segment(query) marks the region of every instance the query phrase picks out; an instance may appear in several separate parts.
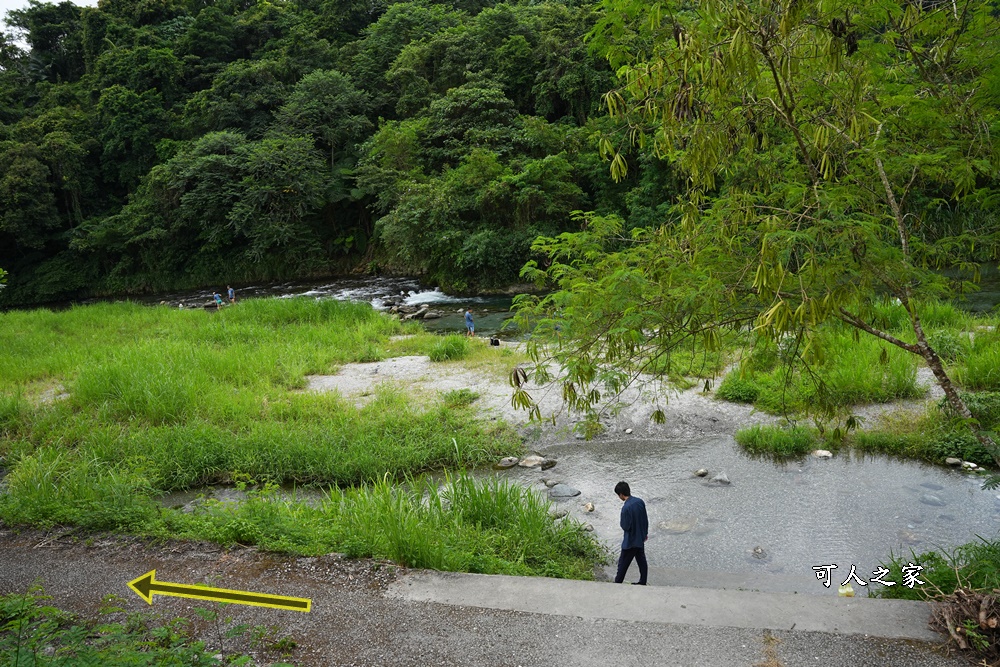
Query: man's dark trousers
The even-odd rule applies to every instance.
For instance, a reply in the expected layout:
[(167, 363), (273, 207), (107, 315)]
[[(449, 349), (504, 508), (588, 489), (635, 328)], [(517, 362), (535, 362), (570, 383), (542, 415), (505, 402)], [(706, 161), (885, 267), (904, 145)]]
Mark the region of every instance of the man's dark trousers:
[(628, 570), (634, 558), (638, 565), (640, 578), (638, 583), (645, 586), (647, 582), (648, 567), (643, 547), (638, 548), (622, 549), (618, 564), (618, 571), (615, 579), (615, 583), (623, 583)]

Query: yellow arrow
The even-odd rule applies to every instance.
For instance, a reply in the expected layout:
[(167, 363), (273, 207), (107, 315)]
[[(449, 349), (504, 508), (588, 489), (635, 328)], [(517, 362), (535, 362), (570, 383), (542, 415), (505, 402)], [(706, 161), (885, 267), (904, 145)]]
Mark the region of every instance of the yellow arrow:
[(220, 602), (258, 606), (305, 612), (311, 611), (311, 599), (285, 596), (264, 594), (235, 590), (161, 582), (155, 580), (155, 569), (127, 583), (129, 587), (150, 605), (153, 603), (153, 594)]

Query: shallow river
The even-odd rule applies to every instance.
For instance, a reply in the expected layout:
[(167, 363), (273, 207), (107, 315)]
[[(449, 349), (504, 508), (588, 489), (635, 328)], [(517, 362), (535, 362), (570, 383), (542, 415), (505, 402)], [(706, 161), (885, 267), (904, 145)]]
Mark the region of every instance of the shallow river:
[[(646, 551), (651, 568), (667, 568), (666, 583), (683, 584), (686, 576), (699, 580), (687, 583), (709, 585), (717, 572), (722, 583), (744, 580), (747, 587), (821, 594), (828, 593), (814, 575), (813, 566), (835, 564), (833, 589), (848, 576), (852, 563), (865, 581), (890, 552), (905, 554), (966, 543), (977, 536), (996, 537), (1000, 521), (1000, 496), (980, 489), (981, 477), (953, 470), (878, 456), (839, 455), (828, 461), (810, 457), (782, 464), (745, 455), (728, 436), (675, 442), (625, 441), (574, 442), (542, 448), (542, 453), (558, 459), (557, 466), (546, 472), (518, 469), (502, 473), (529, 485), (544, 477), (555, 478), (580, 490), (581, 496), (556, 503), (594, 526), (596, 534), (616, 552), (622, 535), (618, 523), (621, 503), (612, 490), (617, 480), (629, 481), (634, 495), (645, 500), (651, 525)], [(725, 487), (706, 481), (723, 470), (732, 482)], [(694, 476), (692, 472), (703, 467), (711, 470), (707, 479)], [(586, 501), (595, 505), (593, 514), (581, 511)], [(901, 579), (897, 571), (885, 579)], [(744, 575), (725, 578), (722, 573)]]
[[(508, 296), (456, 296), (445, 293), (439, 289), (422, 286), (416, 279), (397, 277), (364, 277), (360, 278), (340, 278), (316, 282), (289, 282), (243, 287), (236, 290), (237, 300), (250, 297), (258, 298), (265, 297), (288, 298), (302, 296), (357, 301), (370, 303), (376, 310), (387, 310), (389, 299), (413, 306), (429, 304), (432, 309), (442, 314), (441, 318), (420, 321), (427, 330), (443, 332), (465, 332), (464, 309), (471, 308), (474, 315), (477, 335), (508, 337), (518, 335), (509, 322), (512, 299)], [(173, 307), (182, 304), (186, 307), (197, 307), (212, 301), (213, 290), (196, 290), (163, 294), (142, 298), (141, 302), (154, 304), (162, 302)], [(225, 296), (225, 286), (220, 286), (216, 291)]]

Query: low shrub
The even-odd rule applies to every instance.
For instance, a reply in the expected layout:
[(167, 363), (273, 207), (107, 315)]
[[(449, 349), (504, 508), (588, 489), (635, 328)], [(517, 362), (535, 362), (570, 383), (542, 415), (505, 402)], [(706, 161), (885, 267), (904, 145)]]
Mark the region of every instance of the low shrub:
[(761, 390), (759, 386), (752, 378), (742, 376), (739, 372), (735, 371), (728, 374), (716, 390), (715, 395), (720, 398), (730, 401), (740, 403), (754, 403), (760, 395)]
[[(992, 392), (960, 392), (960, 396), (974, 418), (978, 420), (982, 428), (991, 429), (1000, 425), (1000, 391)], [(947, 407), (947, 400), (942, 398), (941, 407)]]
[(812, 451), (818, 442), (814, 433), (809, 429), (801, 426), (785, 427), (757, 424), (748, 429), (743, 429), (736, 432), (735, 438), (738, 444), (751, 453), (772, 455), (780, 458), (802, 456)]

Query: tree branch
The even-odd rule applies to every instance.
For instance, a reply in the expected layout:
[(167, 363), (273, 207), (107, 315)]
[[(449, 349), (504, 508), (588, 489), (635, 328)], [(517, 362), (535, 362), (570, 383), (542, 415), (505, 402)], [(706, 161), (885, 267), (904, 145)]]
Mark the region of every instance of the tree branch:
[(858, 317), (841, 306), (838, 316), (841, 320), (853, 326), (909, 352), (923, 356), (921, 348), (917, 345), (907, 343), (887, 333), (873, 327), (869, 325)]

